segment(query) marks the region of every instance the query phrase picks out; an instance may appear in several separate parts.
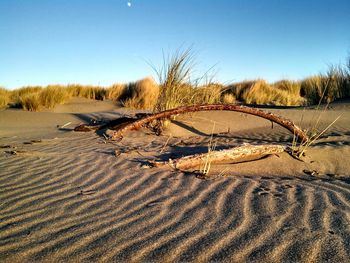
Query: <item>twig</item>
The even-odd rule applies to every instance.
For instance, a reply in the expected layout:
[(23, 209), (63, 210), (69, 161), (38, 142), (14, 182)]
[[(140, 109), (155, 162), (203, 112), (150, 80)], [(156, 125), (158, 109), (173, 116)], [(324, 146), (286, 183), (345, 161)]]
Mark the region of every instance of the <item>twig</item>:
[(60, 127), (61, 128), (63, 128), (71, 124), (71, 122), (69, 122), (65, 124)]

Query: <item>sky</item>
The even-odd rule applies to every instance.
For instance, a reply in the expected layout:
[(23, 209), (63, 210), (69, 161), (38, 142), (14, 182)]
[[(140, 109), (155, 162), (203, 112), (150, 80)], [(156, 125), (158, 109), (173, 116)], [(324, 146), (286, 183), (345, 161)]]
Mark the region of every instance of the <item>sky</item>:
[(0, 0), (0, 86), (11, 89), (29, 85), (65, 84), (74, 83), (106, 86), (116, 83), (135, 81), (147, 76), (153, 76), (157, 81), (157, 76), (150, 65), (159, 68), (163, 62), (163, 54), (169, 55), (180, 49), (191, 47), (195, 57), (195, 75), (199, 76), (211, 68), (216, 81), (227, 84), (247, 79), (263, 78), (271, 82), (281, 79), (300, 79), (317, 73), (326, 71), (329, 64), (345, 63), (350, 53), (350, 0), (344, 0), (179, 0)]

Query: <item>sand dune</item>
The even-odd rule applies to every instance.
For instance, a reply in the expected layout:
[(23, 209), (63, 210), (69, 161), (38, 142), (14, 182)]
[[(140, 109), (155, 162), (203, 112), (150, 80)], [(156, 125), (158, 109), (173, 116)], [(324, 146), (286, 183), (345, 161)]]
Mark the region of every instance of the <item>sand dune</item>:
[[(0, 195), (0, 261), (5, 262), (61, 261), (78, 262), (89, 262), (93, 261), (112, 262), (128, 261), (137, 262), (211, 262), (215, 261), (238, 262), (346, 262), (350, 256), (350, 137), (350, 118), (347, 105), (336, 106), (324, 113), (319, 126), (326, 126), (341, 113), (341, 119), (306, 153), (306, 162), (297, 161), (285, 153), (251, 162), (215, 165), (208, 179), (199, 179), (195, 173), (164, 168), (148, 168), (146, 160), (173, 158), (190, 153), (206, 151), (212, 129), (212, 120), (216, 121), (215, 127), (217, 146), (222, 148), (249, 143), (253, 144), (290, 142), (293, 136), (278, 126), (272, 129), (269, 122), (237, 113), (198, 113), (177, 119), (163, 136), (158, 137), (145, 130), (129, 133), (122, 142), (110, 142), (95, 133), (76, 133), (68, 130), (89, 118), (110, 118), (121, 116), (127, 112), (109, 108), (104, 112), (68, 113), (61, 109), (61, 112), (31, 113), (7, 110), (1, 112)], [(299, 122), (302, 114), (304, 124), (313, 119), (314, 111), (288, 110), (280, 109), (275, 112)], [(57, 128), (68, 122), (72, 122), (64, 129)], [(14, 116), (21, 118), (21, 122), (14, 120)], [(316, 172), (308, 176), (307, 171)]]

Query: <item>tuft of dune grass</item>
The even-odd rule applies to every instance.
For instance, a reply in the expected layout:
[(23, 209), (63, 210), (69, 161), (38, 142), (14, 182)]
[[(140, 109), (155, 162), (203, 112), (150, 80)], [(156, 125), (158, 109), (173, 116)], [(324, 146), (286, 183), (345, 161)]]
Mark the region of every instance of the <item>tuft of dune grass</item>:
[(27, 86), (29, 87), (24, 87), (19, 89), (13, 90), (10, 97), (12, 107), (21, 108), (25, 110), (34, 111), (38, 111), (40, 106), (39, 97), (39, 93), (42, 89), (42, 87), (38, 86)]
[(266, 105), (285, 106), (296, 106), (305, 105), (305, 100), (300, 95), (300, 85), (296, 83), (290, 81), (284, 80), (271, 85), (264, 80), (260, 79), (256, 80), (250, 81), (245, 81), (240, 83), (234, 84), (228, 87), (229, 94), (231, 94), (239, 100), (248, 104)]
[(69, 93), (68, 92), (64, 87), (57, 85), (49, 85), (44, 89), (40, 91), (39, 95), (39, 99), (40, 105), (46, 108), (51, 109), (55, 107), (56, 105), (65, 103), (70, 97)]
[(136, 109), (153, 109), (156, 105), (159, 94), (159, 87), (157, 83), (152, 78), (148, 77), (133, 83), (129, 83), (126, 87), (123, 92), (119, 97), (119, 101), (121, 102), (124, 107)]
[(0, 108), (4, 108), (7, 107), (10, 101), (10, 94), (12, 93), (4, 88), (0, 87)]
[(293, 96), (300, 96), (301, 84), (301, 83), (297, 81), (287, 80), (281, 80), (276, 82), (271, 85), (272, 87), (278, 89), (282, 91), (286, 91), (287, 92)]
[(17, 102), (20, 107), (25, 110), (30, 111), (38, 111), (41, 107), (39, 92), (34, 92), (36, 93), (28, 93), (24, 94), (19, 97)]
[(188, 103), (189, 104), (209, 104), (220, 103), (223, 91), (223, 85), (215, 83), (210, 83), (208, 84), (203, 86), (197, 87), (192, 88), (192, 91), (193, 95), (190, 99)]
[(126, 84), (114, 84), (107, 89), (106, 98), (114, 101), (118, 101), (121, 96), (125, 90), (127, 86)]
[(44, 108), (49, 108), (49, 109), (53, 108), (58, 104), (62, 104), (67, 101), (70, 97), (68, 91), (63, 86), (57, 85), (50, 85), (45, 88), (39, 87), (38, 86), (32, 87), (26, 87), (16, 90), (12, 91), (10, 96), (13, 107), (21, 108), (25, 110), (32, 111), (38, 111)]
[(42, 87), (40, 86), (26, 86), (28, 87), (24, 87), (17, 89), (13, 90), (11, 93), (11, 101), (15, 102), (21, 97), (25, 96), (29, 94), (33, 94), (38, 92), (42, 90)]
[(160, 86), (159, 95), (153, 111), (158, 112), (174, 108), (188, 104), (188, 101), (191, 101), (192, 93), (192, 86), (190, 82), (190, 77), (194, 61), (194, 58), (190, 48), (183, 51), (179, 50), (173, 54), (173, 55), (163, 59), (163, 65), (161, 69), (156, 71), (159, 78)]
[(244, 94), (254, 85), (255, 81), (253, 80), (245, 80), (241, 82), (234, 83), (226, 87), (226, 91), (225, 94), (230, 93), (228, 94), (232, 94), (237, 100), (244, 102), (245, 98)]
[(328, 71), (324, 74), (320, 74), (306, 78), (301, 81), (301, 95), (307, 99), (309, 105), (314, 105), (320, 103), (329, 103), (341, 98), (350, 98), (350, 67), (347, 71), (346, 67), (330, 65)]
[(194, 58), (191, 48), (184, 50), (179, 50), (172, 55), (163, 59), (163, 67), (159, 70), (155, 70), (159, 78), (160, 88), (158, 99), (154, 108), (154, 112), (158, 112), (182, 106), (194, 104), (201, 104), (220, 103), (223, 91), (223, 85), (210, 82), (201, 86), (198, 84), (207, 76), (205, 75), (201, 78), (195, 79), (191, 76), (194, 65)]
[(227, 93), (223, 94), (222, 98), (222, 102), (225, 104), (232, 104), (236, 102), (236, 100), (235, 96), (231, 93)]
[(103, 87), (98, 86), (84, 85), (75, 84), (71, 84), (67, 86), (68, 94), (72, 97), (78, 97), (90, 99), (99, 100), (104, 100), (107, 96), (107, 89)]
[(316, 75), (303, 79), (301, 82), (301, 95), (306, 98), (309, 105), (313, 105), (319, 103), (324, 92), (325, 91), (326, 83), (325, 79), (320, 75)]
[(330, 102), (340, 98), (350, 97), (350, 87), (348, 84), (348, 78), (346, 69), (340, 66), (336, 66), (332, 65), (330, 66), (329, 66), (328, 70), (325, 76), (326, 80), (326, 83), (327, 87), (325, 87), (325, 92), (324, 99), (326, 102)]

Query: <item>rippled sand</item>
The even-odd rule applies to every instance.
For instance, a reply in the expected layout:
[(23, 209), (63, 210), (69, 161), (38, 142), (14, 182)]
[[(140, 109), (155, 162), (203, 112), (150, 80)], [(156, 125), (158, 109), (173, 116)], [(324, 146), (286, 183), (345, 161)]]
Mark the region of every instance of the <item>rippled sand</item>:
[[(347, 262), (350, 256), (350, 117), (347, 109), (337, 108), (323, 114), (321, 125), (326, 125), (339, 114), (344, 115), (307, 153), (305, 162), (301, 162), (284, 153), (256, 161), (236, 164), (215, 165), (207, 179), (200, 179), (194, 172), (176, 171), (166, 168), (148, 168), (146, 160), (174, 158), (186, 154), (206, 151), (213, 119), (217, 122), (215, 129), (220, 133), (214, 136), (218, 146), (223, 148), (248, 143), (288, 143), (293, 136), (277, 126), (272, 130), (269, 122), (236, 113), (215, 113), (195, 114), (176, 121), (164, 136), (158, 137), (145, 130), (131, 133), (120, 143), (106, 142), (103, 137), (94, 133), (75, 133), (69, 130), (85, 118), (114, 118), (126, 113), (119, 110), (82, 115), (63, 113), (31, 113), (6, 111), (0, 112), (1, 121), (0, 184), (0, 262), (31, 262), (35, 261), (66, 262), (89, 262), (93, 261), (112, 262), (128, 261), (139, 262), (185, 262), (189, 261), (258, 262)], [(312, 111), (290, 110), (278, 110), (279, 113), (299, 121), (300, 114), (312, 116)], [(62, 125), (69, 121), (73, 123), (59, 131), (55, 125)], [(14, 120), (17, 115), (23, 118), (21, 124)], [(304, 171), (315, 171), (319, 174), (308, 175)], [(26, 127), (30, 127), (30, 133), (26, 133)]]

